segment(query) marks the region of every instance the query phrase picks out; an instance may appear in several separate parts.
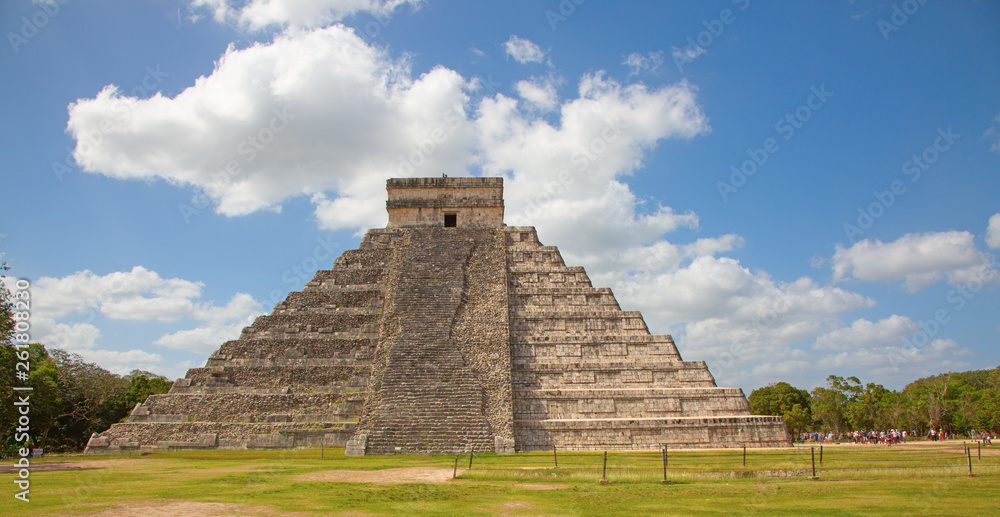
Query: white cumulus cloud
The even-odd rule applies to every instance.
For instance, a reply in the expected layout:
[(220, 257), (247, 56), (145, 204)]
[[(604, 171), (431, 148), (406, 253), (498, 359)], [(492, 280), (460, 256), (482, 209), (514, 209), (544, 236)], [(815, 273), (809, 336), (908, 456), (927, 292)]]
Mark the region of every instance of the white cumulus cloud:
[(504, 43), (504, 47), (507, 54), (518, 62), (523, 64), (530, 63), (542, 63), (544, 59), (545, 53), (538, 45), (529, 40), (521, 38), (515, 35), (511, 35), (509, 39)]
[(74, 155), (83, 170), (121, 179), (162, 179), (171, 184), (194, 187), (199, 193), (190, 205), (178, 207), (180, 215), (198, 207), (199, 198), (213, 201), (216, 212), (233, 217), (267, 209), (277, 210), (285, 199), (301, 195), (312, 196), (322, 227), (337, 228), (381, 225), (385, 220), (384, 208), (370, 200), (383, 198), (386, 177), (461, 175), (469, 158), (469, 131), (464, 108), (466, 82), (456, 72), (439, 67), (413, 80), (406, 60), (394, 60), (341, 25), (328, 28), (278, 37), (273, 43), (228, 50), (210, 76), (201, 78), (172, 99), (158, 94), (148, 99), (125, 97), (111, 84), (92, 99), (81, 99), (70, 106), (68, 129), (77, 141)]
[[(198, 353), (207, 353), (227, 340), (237, 337), (241, 329), (262, 313), (259, 303), (248, 294), (236, 293), (225, 306), (217, 306), (210, 302), (200, 301), (202, 284), (177, 278), (163, 278), (154, 271), (136, 265), (129, 271), (97, 275), (90, 271), (81, 271), (60, 278), (42, 277), (33, 282), (32, 338), (46, 345), (80, 354), (86, 361), (95, 362), (117, 373), (125, 373), (136, 368), (147, 370), (164, 366), (162, 355), (137, 349), (112, 350), (99, 343), (102, 336), (97, 315), (116, 320), (175, 322), (186, 318), (200, 323), (198, 327), (165, 335), (155, 341), (155, 345)], [(73, 315), (86, 321), (61, 321)]]
[(246, 293), (237, 293), (225, 306), (219, 307), (208, 304), (201, 304), (193, 310), (189, 316), (204, 323), (198, 328), (183, 330), (162, 336), (152, 343), (155, 345), (202, 354), (206, 354), (216, 349), (226, 341), (238, 338), (242, 329), (251, 324), (255, 318), (263, 313), (259, 303)]
[(517, 82), (515, 87), (520, 97), (532, 105), (543, 111), (552, 111), (556, 106), (558, 101), (555, 86), (552, 81), (536, 80), (531, 81), (527, 80)]
[(817, 338), (813, 346), (814, 350), (846, 351), (861, 348), (872, 348), (899, 345), (904, 337), (919, 329), (919, 324), (904, 316), (894, 315), (876, 322), (865, 319), (856, 319), (851, 326), (836, 329)]
[(141, 266), (134, 266), (131, 271), (115, 272), (100, 276), (88, 270), (80, 271), (62, 278), (42, 277), (35, 281), (34, 286), (37, 302), (34, 308), (35, 315), (55, 318), (90, 309), (97, 311), (112, 319), (174, 321), (186, 315), (193, 307), (192, 299), (200, 297), (203, 284), (179, 279), (165, 279)]
[(652, 72), (656, 72), (664, 62), (663, 51), (657, 51), (644, 54), (634, 52), (625, 57), (622, 64), (629, 68), (629, 76), (634, 76), (646, 71)]
[(937, 339), (923, 347), (896, 346), (855, 349), (823, 357), (815, 363), (815, 368), (819, 370), (843, 372), (845, 370), (864, 370), (866, 374), (879, 380), (880, 384), (889, 385), (905, 383), (914, 379), (939, 373), (943, 371), (960, 371), (970, 369), (973, 365), (968, 361), (974, 354), (951, 339)]
[(255, 31), (271, 27), (282, 27), (305, 28), (323, 27), (356, 13), (365, 12), (384, 18), (388, 16), (398, 7), (404, 4), (418, 5), (421, 0), (191, 0), (191, 6), (197, 12), (207, 9), (218, 23), (232, 23), (244, 28)]
[(987, 246), (992, 249), (1000, 249), (1000, 213), (992, 215), (989, 220), (985, 238)]
[(879, 240), (862, 240), (847, 248), (837, 245), (832, 261), (835, 282), (851, 277), (859, 280), (877, 282), (893, 282), (902, 280), (908, 291), (915, 292), (932, 285), (947, 276), (953, 284), (961, 283), (972, 275), (983, 274), (983, 260), (973, 241), (973, 236), (970, 232), (950, 231), (916, 234), (907, 234), (890, 243), (884, 243)]

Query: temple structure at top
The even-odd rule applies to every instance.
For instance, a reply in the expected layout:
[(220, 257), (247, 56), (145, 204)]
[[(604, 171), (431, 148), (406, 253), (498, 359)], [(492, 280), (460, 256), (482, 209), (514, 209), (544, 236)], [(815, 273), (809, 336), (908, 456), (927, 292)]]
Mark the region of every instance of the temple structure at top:
[(387, 183), (388, 200), (386, 205), (389, 217), (388, 227), (407, 227), (422, 226), (472, 228), (497, 228), (503, 226), (504, 205), (503, 198), (503, 178), (496, 177), (482, 178), (443, 178), (411, 178), (389, 179)]

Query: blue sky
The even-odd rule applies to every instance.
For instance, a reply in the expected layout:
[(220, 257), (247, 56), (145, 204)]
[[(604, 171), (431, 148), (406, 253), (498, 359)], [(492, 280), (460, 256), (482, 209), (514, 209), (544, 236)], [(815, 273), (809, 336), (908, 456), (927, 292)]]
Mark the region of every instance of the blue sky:
[(685, 360), (706, 360), (720, 384), (750, 389), (781, 380), (809, 389), (835, 373), (898, 388), (923, 375), (1000, 365), (996, 252), (1000, 247), (1000, 8), (996, 2), (887, 2), (771, 3), (747, 1), (617, 3), (590, 1), (509, 2), (306, 0), (155, 0), (144, 2), (20, 0), (1, 4), (0, 167), (8, 193), (0, 207), (0, 249), (15, 276), (33, 280), (33, 337), (122, 373), (137, 367), (176, 378), (204, 362), (211, 351), (358, 242), (363, 229), (385, 225), (384, 179), (398, 176), (501, 175), (506, 178), (507, 223), (536, 226), (544, 244), (559, 246), (568, 264), (586, 266), (596, 286), (612, 286), (623, 308), (641, 310), (652, 331), (673, 334)]

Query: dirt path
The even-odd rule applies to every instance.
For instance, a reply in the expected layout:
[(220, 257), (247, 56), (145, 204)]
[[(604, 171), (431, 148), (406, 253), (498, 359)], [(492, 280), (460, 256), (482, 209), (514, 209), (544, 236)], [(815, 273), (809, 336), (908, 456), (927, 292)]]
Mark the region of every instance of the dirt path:
[[(444, 483), (450, 481), (453, 475), (453, 468), (446, 468), (414, 467), (365, 471), (355, 470), (333, 470), (311, 473), (298, 476), (294, 480), (301, 481), (343, 482), (362, 483), (395, 484), (410, 483)], [(459, 475), (467, 469), (458, 469)]]
[[(268, 507), (228, 503), (211, 503), (191, 501), (161, 500), (145, 500), (143, 501), (131, 501), (120, 503), (111, 508), (83, 514), (99, 517), (200, 517), (207, 516), (222, 517), (267, 516), (280, 515), (277, 511)], [(82, 515), (77, 512), (71, 515)]]

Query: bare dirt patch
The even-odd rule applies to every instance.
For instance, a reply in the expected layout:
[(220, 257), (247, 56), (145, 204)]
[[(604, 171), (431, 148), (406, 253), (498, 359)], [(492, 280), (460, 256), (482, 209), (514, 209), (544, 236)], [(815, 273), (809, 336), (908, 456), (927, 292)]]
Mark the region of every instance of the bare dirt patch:
[(532, 505), (529, 503), (521, 501), (510, 501), (508, 502), (500, 503), (494, 506), (499, 508), (508, 509), (531, 509)]
[(520, 488), (531, 490), (552, 490), (565, 489), (570, 487), (568, 485), (550, 484), (542, 484), (522, 483), (518, 483), (513, 486)]
[(86, 515), (101, 517), (133, 517), (137, 516), (150, 517), (202, 517), (208, 515), (220, 517), (267, 516), (279, 515), (275, 510), (265, 507), (228, 503), (213, 503), (189, 501), (153, 500), (145, 500), (143, 501), (130, 501), (121, 503), (112, 508), (97, 511)]
[[(49, 461), (47, 462), (31, 462), (29, 467), (32, 472), (50, 471), (73, 470), (90, 469), (99, 467), (94, 467), (82, 466), (74, 462)], [(0, 473), (11, 473), (16, 472), (22, 468), (15, 463), (4, 463), (0, 465)]]
[[(332, 470), (300, 475), (293, 479), (300, 481), (341, 482), (356, 483), (396, 484), (409, 483), (444, 483), (450, 481), (453, 475), (453, 469), (444, 468), (414, 467), (366, 471), (352, 470)], [(466, 469), (459, 469), (460, 474)]]

